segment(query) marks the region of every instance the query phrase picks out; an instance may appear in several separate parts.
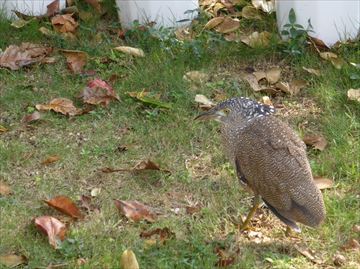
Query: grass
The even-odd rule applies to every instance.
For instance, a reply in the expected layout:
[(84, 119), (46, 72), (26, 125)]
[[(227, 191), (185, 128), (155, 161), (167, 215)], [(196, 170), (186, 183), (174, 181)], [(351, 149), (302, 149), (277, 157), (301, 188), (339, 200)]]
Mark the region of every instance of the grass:
[[(30, 261), (22, 268), (45, 268), (50, 264), (64, 264), (64, 268), (119, 268), (120, 256), (126, 248), (134, 249), (141, 268), (213, 268), (218, 259), (214, 250), (218, 245), (233, 253), (237, 253), (235, 263), (229, 268), (323, 268), (333, 266), (333, 257), (338, 251), (346, 257), (344, 268), (359, 268), (360, 260), (356, 251), (342, 251), (341, 246), (351, 238), (360, 238), (351, 229), (360, 223), (359, 207), (360, 135), (360, 105), (347, 100), (346, 91), (350, 88), (359, 88), (360, 80), (350, 80), (350, 75), (358, 70), (349, 65), (337, 70), (308, 48), (305, 55), (295, 58), (284, 55), (276, 44), (266, 49), (253, 49), (239, 43), (228, 43), (212, 33), (205, 33), (196, 40), (180, 44), (165, 31), (158, 32), (163, 41), (154, 38), (146, 32), (136, 31), (129, 33), (128, 45), (144, 48), (147, 57), (138, 59), (112, 51), (112, 47), (125, 43), (107, 29), (117, 26), (114, 16), (104, 21), (81, 22), (78, 41), (71, 42), (58, 38), (45, 38), (37, 29), (45, 24), (34, 21), (23, 28), (15, 30), (5, 18), (0, 21), (0, 49), (26, 41), (44, 43), (56, 48), (84, 50), (91, 56), (87, 69), (96, 71), (96, 76), (106, 80), (115, 74), (120, 78), (113, 84), (122, 101), (113, 103), (107, 108), (98, 107), (91, 113), (72, 118), (50, 112), (44, 114), (44, 120), (27, 127), (21, 123), (22, 116), (33, 111), (36, 104), (45, 103), (56, 97), (66, 97), (81, 105), (75, 98), (90, 78), (70, 73), (60, 52), (55, 52), (57, 63), (49, 65), (36, 65), (16, 71), (0, 69), (0, 124), (10, 130), (0, 135), (0, 179), (11, 186), (13, 195), (0, 198), (0, 254), (16, 252), (26, 255)], [(239, 71), (249, 66), (262, 69), (274, 65), (285, 66), (292, 76), (308, 80), (310, 86), (297, 96), (286, 96), (282, 101), (289, 107), (296, 104), (303, 108), (307, 99), (320, 109), (319, 113), (291, 114), (285, 119), (300, 133), (322, 133), (330, 143), (324, 152), (309, 149), (309, 156), (314, 174), (335, 179), (335, 188), (323, 191), (327, 212), (326, 222), (316, 230), (304, 227), (297, 240), (284, 236), (284, 226), (264, 208), (260, 212), (262, 221), (253, 228), (271, 241), (258, 243), (248, 234), (239, 232), (236, 224), (241, 216), (245, 215), (251, 203), (251, 197), (243, 191), (223, 154), (216, 123), (205, 124), (192, 121), (199, 112), (193, 101), (195, 94), (211, 95), (220, 88), (227, 96), (244, 95), (260, 100), (261, 94), (252, 92), (248, 85), (239, 79)], [(33, 217), (50, 215), (65, 219), (62, 215), (47, 207), (41, 200), (64, 194), (77, 201), (81, 195), (89, 195), (93, 188), (101, 188), (101, 193), (92, 199), (101, 211), (91, 213), (82, 221), (71, 223), (67, 239), (59, 250), (51, 249), (46, 238), (33, 226)], [(160, 209), (162, 214), (156, 223), (131, 223), (119, 214), (113, 203), (113, 199), (136, 200)], [(169, 174), (158, 172), (141, 174), (127, 173), (104, 174), (98, 170), (104, 167), (130, 167), (144, 159), (151, 159), (173, 173)], [(166, 111), (144, 106), (127, 96), (126, 92), (145, 90), (161, 95), (162, 100), (172, 103), (173, 108)], [(140, 231), (167, 226), (176, 236), (163, 244), (149, 245), (139, 237)], [(212, 75), (210, 81), (194, 89), (182, 77), (189, 70), (201, 70)], [(342, 46), (337, 52), (347, 61), (359, 62), (359, 44)], [(314, 264), (294, 248), (295, 243), (304, 244), (323, 260), (323, 265)], [(183, 208), (190, 203), (200, 203), (202, 207), (200, 212), (192, 216), (185, 213)], [(274, 32), (274, 17), (253, 27)], [(302, 66), (321, 69), (322, 75), (317, 79), (302, 71)], [(55, 154), (62, 159), (48, 167), (40, 164), (42, 159)], [(129, 149), (122, 153), (116, 149), (122, 145), (129, 145)], [(78, 258), (86, 258), (85, 265), (77, 265)], [(94, 37), (101, 31), (101, 41)], [(179, 215), (172, 212), (180, 207)], [(123, 128), (130, 128), (129, 132), (123, 133)], [(110, 59), (106, 64), (104, 58)]]

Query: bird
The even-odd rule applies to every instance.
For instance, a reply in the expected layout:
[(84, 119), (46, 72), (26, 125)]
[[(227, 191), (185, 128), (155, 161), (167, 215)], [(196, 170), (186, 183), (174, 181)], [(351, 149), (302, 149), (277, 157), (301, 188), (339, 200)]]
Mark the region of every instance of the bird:
[(244, 186), (254, 194), (253, 205), (240, 229), (244, 230), (249, 229), (250, 222), (263, 201), (270, 211), (284, 223), (289, 231), (301, 232), (298, 223), (314, 228), (318, 226), (324, 221), (326, 212), (322, 194), (314, 182), (304, 143), (290, 126), (275, 116), (275, 108), (245, 97), (234, 97), (218, 104), (209, 110), (198, 115), (194, 120), (215, 120), (221, 123), (221, 135), (226, 155), (235, 168), (238, 179)]

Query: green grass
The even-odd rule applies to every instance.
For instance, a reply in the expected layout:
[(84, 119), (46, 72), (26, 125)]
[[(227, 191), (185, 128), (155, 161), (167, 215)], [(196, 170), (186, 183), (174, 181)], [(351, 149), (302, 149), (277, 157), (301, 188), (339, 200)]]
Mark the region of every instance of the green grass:
[[(229, 43), (210, 33), (205, 33), (196, 40), (179, 44), (163, 30), (163, 42), (146, 33), (137, 31), (129, 34), (128, 45), (144, 48), (147, 57), (137, 59), (110, 50), (124, 42), (106, 30), (117, 25), (113, 17), (104, 21), (81, 22), (78, 41), (70, 42), (57, 38), (45, 38), (37, 30), (44, 23), (34, 22), (19, 30), (13, 29), (5, 19), (0, 19), (0, 35), (6, 34), (6, 38), (0, 38), (0, 47), (3, 51), (8, 45), (27, 41), (43, 43), (57, 48), (82, 50), (89, 53), (90, 59), (87, 69), (97, 71), (96, 76), (106, 80), (116, 73), (120, 78), (113, 84), (122, 101), (111, 103), (107, 109), (99, 107), (88, 114), (72, 118), (50, 112), (44, 114), (44, 119), (27, 127), (20, 123), (23, 116), (33, 110), (36, 104), (45, 103), (56, 97), (65, 97), (75, 101), (76, 106), (81, 106), (81, 102), (75, 98), (90, 78), (72, 74), (67, 70), (64, 58), (60, 52), (53, 52), (58, 62), (50, 65), (35, 65), (16, 71), (0, 69), (0, 124), (10, 130), (0, 135), (0, 179), (13, 187), (13, 195), (0, 198), (0, 254), (15, 252), (26, 255), (29, 259), (28, 265), (22, 268), (45, 268), (50, 264), (66, 264), (65, 268), (119, 268), (121, 253), (128, 248), (133, 249), (142, 268), (213, 268), (218, 259), (214, 251), (216, 246), (239, 250), (233, 268), (321, 268), (333, 265), (332, 257), (338, 251), (345, 255), (347, 261), (344, 268), (358, 268), (360, 261), (357, 252), (343, 252), (340, 247), (350, 238), (360, 238), (350, 230), (356, 224), (360, 224), (359, 207), (360, 105), (347, 100), (346, 91), (350, 88), (359, 88), (360, 80), (350, 80), (350, 74), (358, 71), (349, 65), (339, 71), (309, 50), (302, 57), (292, 58), (282, 54), (281, 49), (275, 44), (267, 49), (253, 49), (239, 43)], [(259, 99), (261, 94), (253, 93), (247, 84), (239, 80), (239, 72), (250, 65), (259, 69), (278, 64), (288, 68), (295, 77), (307, 79), (311, 85), (298, 96), (284, 98), (284, 103), (303, 105), (303, 100), (311, 100), (322, 111), (318, 114), (292, 115), (286, 119), (299, 132), (321, 132), (330, 143), (322, 153), (309, 149), (310, 160), (314, 174), (335, 179), (335, 188), (323, 191), (327, 212), (327, 219), (321, 227), (315, 230), (304, 227), (299, 242), (308, 246), (324, 261), (324, 265), (314, 264), (294, 249), (294, 241), (284, 236), (284, 226), (264, 208), (265, 224), (255, 229), (270, 239), (270, 243), (255, 243), (237, 229), (238, 218), (245, 215), (251, 203), (250, 197), (239, 185), (223, 154), (216, 123), (197, 123), (192, 120), (199, 112), (193, 100), (196, 94), (210, 96), (220, 87), (228, 96), (243, 95)], [(63, 218), (61, 214), (47, 207), (41, 200), (64, 194), (75, 200), (97, 187), (103, 191), (92, 201), (100, 207), (100, 213), (92, 212), (83, 221), (71, 222), (67, 239), (60, 250), (52, 249), (43, 235), (33, 226), (33, 217), (47, 215)], [(155, 223), (131, 223), (119, 214), (113, 203), (113, 199), (138, 200), (161, 210), (162, 214)], [(103, 174), (99, 170), (104, 167), (133, 167), (139, 160), (152, 159), (173, 173), (169, 174), (158, 172), (141, 174), (127, 173)], [(172, 103), (172, 110), (162, 110), (144, 106), (129, 97), (125, 92), (147, 90), (161, 95), (162, 100)], [(148, 246), (139, 235), (141, 231), (165, 226), (175, 233), (175, 239), (170, 239), (163, 245)], [(182, 77), (190, 70), (202, 70), (212, 75), (210, 81), (195, 90)], [(346, 61), (359, 62), (359, 44), (343, 46), (338, 52)], [(201, 203), (203, 209), (192, 217), (183, 212), (188, 201)], [(248, 24), (256, 29), (273, 31), (275, 26), (273, 16), (266, 21), (256, 25)], [(190, 159), (203, 169), (198, 177), (185, 168)], [(322, 74), (318, 79), (306, 74), (302, 66), (322, 69)], [(48, 155), (59, 155), (61, 160), (47, 167), (40, 164)], [(117, 146), (130, 145), (128, 151), (118, 152)], [(82, 266), (77, 265), (77, 258), (84, 258), (88, 261)], [(102, 41), (95, 40), (94, 35), (102, 31)], [(121, 134), (120, 128), (130, 127), (129, 133)], [(299, 123), (306, 122), (305, 130), (299, 128)], [(105, 64), (100, 60), (106, 57), (112, 60)], [(170, 210), (180, 208), (178, 216)]]

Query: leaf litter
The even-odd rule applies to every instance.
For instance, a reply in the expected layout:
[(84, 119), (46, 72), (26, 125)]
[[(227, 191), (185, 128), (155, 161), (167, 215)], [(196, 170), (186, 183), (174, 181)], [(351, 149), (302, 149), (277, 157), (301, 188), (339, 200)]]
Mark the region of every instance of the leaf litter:
[(311, 146), (315, 149), (322, 151), (326, 148), (327, 144), (327, 140), (321, 135), (305, 135), (303, 139), (303, 140), (306, 145)]
[(149, 222), (155, 222), (156, 218), (156, 214), (154, 212), (152, 208), (137, 201), (136, 200), (132, 201), (116, 200), (115, 198), (114, 203), (117, 208), (118, 208), (121, 213), (125, 215), (128, 219), (132, 221), (137, 222), (144, 220), (148, 221)]
[(61, 50), (61, 52), (65, 55), (67, 62), (68, 67), (71, 71), (72, 73), (77, 74), (82, 73), (83, 71), (84, 66), (87, 64), (88, 55), (86, 52), (75, 50)]
[(56, 250), (59, 246), (59, 241), (64, 241), (67, 230), (66, 227), (62, 222), (55, 218), (50, 216), (42, 216), (34, 219), (34, 222), (37, 228), (39, 228), (44, 234), (48, 236), (49, 244), (55, 248)]
[(26, 264), (28, 261), (27, 257), (23, 255), (9, 254), (5, 255), (0, 255), (0, 264), (4, 265), (9, 268), (13, 268), (18, 266), (22, 264)]
[(0, 182), (0, 195), (3, 196), (7, 196), (11, 194), (12, 192), (11, 188), (10, 187), (10, 186), (5, 183), (1, 181)]
[(38, 104), (35, 106), (39, 111), (43, 111), (52, 110), (59, 113), (70, 116), (80, 115), (84, 113), (85, 112), (81, 109), (75, 107), (72, 101), (66, 98), (56, 98), (52, 100), (47, 104)]
[(87, 85), (84, 89), (79, 95), (79, 98), (82, 98), (83, 102), (88, 104), (97, 105), (108, 106), (111, 101), (113, 100), (118, 101), (120, 100), (114, 89), (106, 82), (100, 79), (96, 79), (89, 81)]
[(43, 201), (49, 205), (49, 206), (54, 208), (59, 211), (75, 219), (82, 219), (83, 215), (76, 205), (71, 199), (66, 196), (57, 196), (49, 200), (45, 200)]

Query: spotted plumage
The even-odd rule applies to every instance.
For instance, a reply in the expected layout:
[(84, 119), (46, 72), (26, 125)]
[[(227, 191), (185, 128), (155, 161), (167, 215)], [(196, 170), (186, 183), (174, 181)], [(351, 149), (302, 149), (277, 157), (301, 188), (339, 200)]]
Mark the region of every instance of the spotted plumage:
[(325, 210), (322, 195), (314, 183), (309, 163), (307, 158), (305, 145), (292, 129), (286, 124), (274, 116), (274, 108), (243, 97), (238, 97), (227, 100), (219, 104), (211, 110), (200, 115), (198, 119), (214, 118), (220, 122), (223, 142), (229, 160), (233, 163), (240, 181), (253, 191), (256, 197), (261, 197), (270, 210), (282, 221), (293, 229), (299, 230), (296, 221), (312, 227), (319, 225), (325, 219)]

